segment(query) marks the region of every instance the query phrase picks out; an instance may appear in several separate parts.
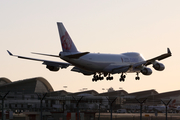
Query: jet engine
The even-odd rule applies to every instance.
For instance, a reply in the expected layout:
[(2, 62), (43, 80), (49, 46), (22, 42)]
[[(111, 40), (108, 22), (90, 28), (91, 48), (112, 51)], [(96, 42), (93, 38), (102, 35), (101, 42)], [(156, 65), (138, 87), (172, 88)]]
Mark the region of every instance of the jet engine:
[(155, 70), (162, 71), (166, 68), (165, 67), (162, 63), (159, 63), (157, 62), (153, 64), (153, 67)]
[(51, 71), (58, 71), (59, 69), (60, 68), (56, 66), (52, 66), (48, 65), (45, 67)]
[(145, 75), (151, 75), (152, 74), (152, 70), (150, 68), (144, 67), (141, 71), (142, 74)]

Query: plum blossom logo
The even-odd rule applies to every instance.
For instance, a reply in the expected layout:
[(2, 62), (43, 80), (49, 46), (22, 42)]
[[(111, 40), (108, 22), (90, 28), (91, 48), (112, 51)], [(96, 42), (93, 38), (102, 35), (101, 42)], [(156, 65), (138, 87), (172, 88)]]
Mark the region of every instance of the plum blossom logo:
[(67, 32), (66, 30), (65, 35), (62, 36), (61, 39), (63, 49), (68, 50), (70, 50), (72, 46), (72, 41), (68, 33)]

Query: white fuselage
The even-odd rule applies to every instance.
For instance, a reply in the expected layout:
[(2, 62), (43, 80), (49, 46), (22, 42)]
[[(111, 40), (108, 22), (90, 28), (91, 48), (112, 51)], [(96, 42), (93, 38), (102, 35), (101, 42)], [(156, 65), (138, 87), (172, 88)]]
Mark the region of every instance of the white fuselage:
[[(69, 58), (64, 56), (69, 55), (71, 54), (63, 52), (61, 54), (61, 59), (62, 59), (70, 63), (75, 66), (88, 71), (95, 72), (109, 72), (107, 68), (118, 66), (128, 65), (132, 65), (139, 62), (145, 61), (141, 54), (133, 52), (120, 54), (106, 54), (94, 53), (90, 53), (81, 57), (77, 59), (75, 59)], [(132, 70), (128, 72), (133, 72), (133, 70)]]

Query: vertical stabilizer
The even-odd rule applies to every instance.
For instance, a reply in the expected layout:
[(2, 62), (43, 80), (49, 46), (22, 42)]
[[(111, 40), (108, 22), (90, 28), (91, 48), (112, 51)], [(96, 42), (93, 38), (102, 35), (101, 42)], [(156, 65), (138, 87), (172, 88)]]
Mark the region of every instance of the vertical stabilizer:
[(57, 24), (60, 38), (63, 52), (77, 52), (77, 49), (71, 38), (66, 30), (64, 26), (61, 22), (58, 22)]

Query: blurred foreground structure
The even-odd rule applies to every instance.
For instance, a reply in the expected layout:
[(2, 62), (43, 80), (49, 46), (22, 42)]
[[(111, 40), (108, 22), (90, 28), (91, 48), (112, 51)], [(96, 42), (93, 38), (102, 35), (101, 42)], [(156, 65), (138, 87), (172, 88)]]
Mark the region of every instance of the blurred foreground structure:
[[(140, 106), (137, 100), (142, 101), (145, 99), (147, 99), (143, 105), (143, 112), (149, 113), (149, 112), (153, 113), (158, 112), (164, 112), (165, 108), (163, 105), (162, 100), (166, 102), (167, 101), (172, 100), (168, 107), (168, 112), (180, 112), (178, 108), (180, 104), (180, 90), (163, 93), (159, 93), (154, 90), (149, 90), (131, 93), (129, 93), (124, 90), (118, 90), (116, 91), (112, 89), (107, 92), (101, 93), (96, 92), (98, 91), (93, 90), (89, 90), (73, 93), (68, 92), (64, 90), (54, 91), (52, 87), (47, 80), (41, 77), (26, 79), (13, 82), (6, 78), (0, 78), (0, 88), (1, 105), (0, 107), (2, 111), (3, 107), (5, 112), (4, 119), (14, 119), (19, 115), (23, 116), (25, 120), (38, 120), (42, 117), (43, 120), (57, 120), (61, 119), (68, 120), (79, 117), (80, 120), (86, 120), (95, 118), (95, 113), (105, 113), (110, 112), (111, 105), (113, 112), (115, 112), (120, 109), (124, 109), (130, 113), (136, 113), (140, 111)], [(4, 100), (4, 105), (2, 108), (2, 97), (7, 94)], [(2, 113), (1, 111), (0, 118), (2, 118)], [(110, 103), (115, 99), (115, 100), (112, 104)]]

